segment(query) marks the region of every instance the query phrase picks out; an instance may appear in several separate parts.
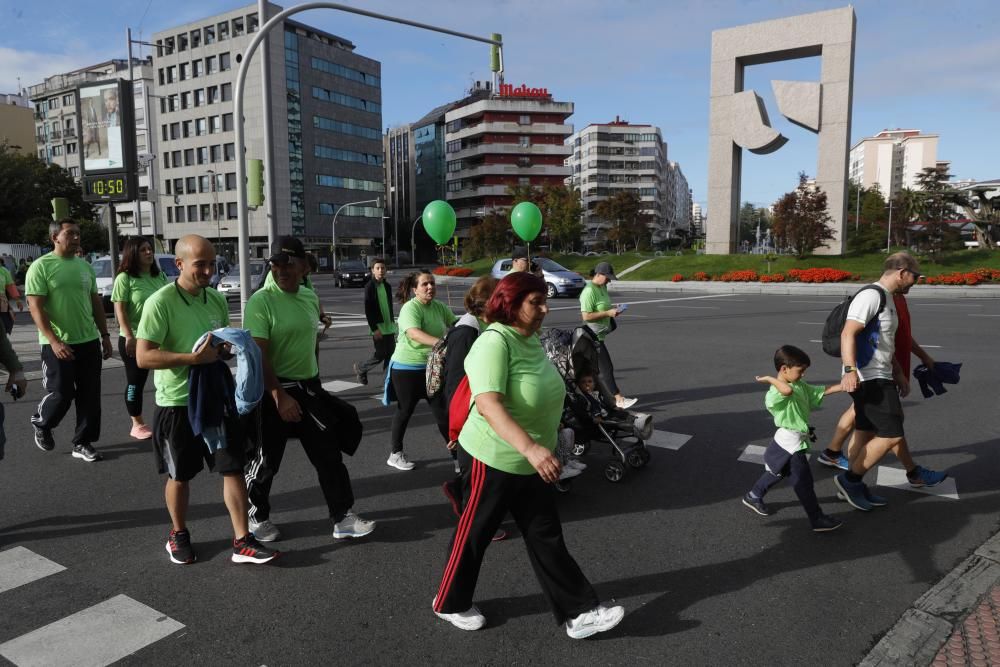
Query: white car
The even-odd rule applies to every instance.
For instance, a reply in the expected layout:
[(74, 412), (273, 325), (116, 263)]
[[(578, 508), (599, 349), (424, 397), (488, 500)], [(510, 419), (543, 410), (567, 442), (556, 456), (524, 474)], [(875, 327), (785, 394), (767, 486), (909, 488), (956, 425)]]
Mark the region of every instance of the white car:
[[(231, 267), (229, 272), (219, 281), (217, 289), (229, 299), (240, 299), (241, 271), (241, 267), (238, 263)], [(264, 261), (251, 261), (250, 266), (250, 292), (253, 293), (260, 284), (264, 270), (267, 265)]]
[[(112, 268), (111, 257), (105, 256), (94, 259), (91, 265), (95, 272), (98, 293), (102, 298), (106, 314), (113, 314), (111, 299), (115, 273)], [(175, 254), (154, 254), (155, 260), (160, 269), (165, 275), (169, 283), (175, 281), (180, 274), (175, 262)]]

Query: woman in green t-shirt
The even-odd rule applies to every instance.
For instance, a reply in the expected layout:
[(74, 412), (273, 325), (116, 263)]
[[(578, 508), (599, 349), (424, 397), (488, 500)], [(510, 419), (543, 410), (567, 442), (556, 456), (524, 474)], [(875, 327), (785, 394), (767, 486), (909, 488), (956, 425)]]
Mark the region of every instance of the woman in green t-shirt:
[(441, 394), (429, 400), (426, 391), (426, 363), (432, 347), (458, 319), (447, 305), (435, 299), (436, 289), (434, 276), (426, 272), (413, 272), (400, 283), (396, 297), (402, 303), (397, 320), (398, 338), (386, 378), (386, 405), (391, 400), (397, 400), (397, 409), (393, 417), (391, 432), (391, 453), (386, 464), (401, 470), (413, 470), (414, 464), (407, 459), (403, 450), (403, 439), (409, 421), (418, 402), (423, 399), (428, 402), (444, 442), (448, 441), (448, 411)]
[(473, 402), (459, 437), (459, 453), (464, 489), (464, 508), (452, 541), (450, 554), (433, 608), (436, 615), (464, 630), (478, 630), (486, 620), (472, 602), (484, 554), (505, 515), (510, 512), (520, 529), (534, 570), (558, 623), (565, 625), (568, 636), (580, 639), (612, 628), (624, 617), (623, 607), (602, 607), (595, 591), (565, 546), (552, 484), (558, 480), (561, 465), (553, 453), (566, 390), (563, 380), (546, 356), (537, 334), (548, 311), (545, 280), (524, 272), (513, 272), (502, 279), (487, 304), (484, 318), (493, 323), (477, 338), (464, 362)]
[(135, 333), (138, 329), (144, 303), (156, 291), (167, 284), (166, 276), (157, 265), (153, 248), (149, 240), (143, 237), (130, 237), (125, 244), (113, 287), (111, 299), (119, 325), (118, 349), (125, 368), (127, 382), (125, 396), (127, 410), (132, 420), (130, 435), (133, 439), (144, 440), (152, 437), (152, 430), (145, 424), (142, 414), (142, 398), (149, 371), (138, 367), (136, 360), (136, 340)]

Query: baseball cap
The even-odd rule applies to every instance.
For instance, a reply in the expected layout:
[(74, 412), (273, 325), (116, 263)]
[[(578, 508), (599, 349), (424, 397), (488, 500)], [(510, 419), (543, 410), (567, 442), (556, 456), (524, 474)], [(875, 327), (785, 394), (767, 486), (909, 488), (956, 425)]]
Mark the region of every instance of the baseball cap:
[(528, 252), (526, 247), (522, 246), (518, 246), (513, 249), (512, 256), (512, 260), (524, 259), (528, 259)]
[(613, 280), (617, 280), (617, 277), (614, 273), (613, 267), (610, 263), (606, 262), (601, 262), (596, 265), (594, 272), (595, 275), (604, 275)]
[(297, 238), (290, 236), (281, 236), (272, 244), (271, 251), (271, 255), (268, 261), (273, 264), (284, 264), (288, 262), (290, 258), (294, 257), (306, 259), (306, 254), (302, 242)]

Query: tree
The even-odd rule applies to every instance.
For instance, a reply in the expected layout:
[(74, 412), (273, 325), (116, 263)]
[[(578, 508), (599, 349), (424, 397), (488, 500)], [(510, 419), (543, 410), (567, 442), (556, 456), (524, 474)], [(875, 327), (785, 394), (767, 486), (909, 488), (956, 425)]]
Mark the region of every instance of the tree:
[(472, 227), (470, 238), (467, 250), (472, 258), (486, 257), (495, 258), (509, 249), (510, 227), (509, 221), (504, 211), (493, 211), (486, 215), (481, 223)]
[(820, 188), (807, 186), (805, 174), (799, 173), (799, 185), (794, 191), (787, 193), (774, 205), (773, 234), (779, 244), (790, 248), (801, 259), (835, 236), (827, 208), (827, 195)]
[(948, 222), (958, 219), (956, 204), (960, 204), (965, 195), (955, 190), (950, 183), (950, 175), (946, 166), (924, 168), (916, 178), (919, 200), (918, 212), (925, 224), (916, 239), (922, 249), (933, 257), (943, 251), (960, 246), (959, 233)]
[(583, 226), (581, 219), (583, 209), (579, 191), (560, 184), (558, 185), (546, 185), (542, 190), (542, 203), (540, 207), (543, 215), (544, 227), (551, 243), (558, 246), (564, 252), (572, 251), (580, 240), (583, 233)]
[(998, 236), (997, 229), (1000, 225), (1000, 196), (987, 197), (992, 188), (988, 186), (971, 187), (971, 196), (962, 196), (958, 203), (974, 226), (974, 234), (980, 248), (984, 248), (992, 251), (996, 251)]
[(47, 164), (33, 155), (23, 155), (16, 153), (5, 143), (0, 143), (0, 242), (22, 242), (22, 230), (27, 222), (40, 219), (51, 221), (51, 198), (64, 197), (69, 201), (71, 218), (79, 221), (94, 219), (94, 210), (91, 204), (83, 201), (81, 188), (68, 171), (57, 165)]
[(107, 229), (104, 226), (93, 220), (78, 220), (81, 234), (81, 246), (84, 252), (106, 253), (109, 249), (109, 241)]
[(606, 221), (610, 226), (606, 234), (608, 240), (614, 243), (619, 254), (627, 250), (629, 243), (637, 250), (648, 236), (649, 215), (643, 210), (641, 199), (635, 191), (622, 191), (598, 203), (594, 210), (596, 215)]
[(885, 225), (887, 218), (887, 203), (877, 183), (873, 187), (865, 190), (861, 202), (861, 223)]

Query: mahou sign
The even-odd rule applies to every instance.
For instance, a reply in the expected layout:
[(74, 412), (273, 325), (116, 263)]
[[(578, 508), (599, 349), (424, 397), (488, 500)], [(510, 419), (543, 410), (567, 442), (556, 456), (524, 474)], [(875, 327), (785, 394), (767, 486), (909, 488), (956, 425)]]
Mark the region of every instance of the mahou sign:
[(529, 87), (524, 84), (516, 87), (511, 84), (501, 84), (499, 88), (499, 96), (504, 97), (542, 98), (548, 99), (552, 97), (546, 88), (535, 88)]

